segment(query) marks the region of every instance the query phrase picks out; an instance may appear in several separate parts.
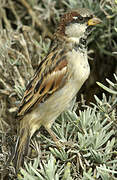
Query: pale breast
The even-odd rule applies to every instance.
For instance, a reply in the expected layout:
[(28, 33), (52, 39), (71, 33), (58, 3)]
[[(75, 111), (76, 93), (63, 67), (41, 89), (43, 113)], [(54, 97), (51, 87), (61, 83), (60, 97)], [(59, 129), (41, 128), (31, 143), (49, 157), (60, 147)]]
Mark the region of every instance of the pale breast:
[(69, 66), (73, 74), (73, 76), (74, 80), (78, 81), (80, 84), (81, 87), (82, 85), (87, 79), (90, 73), (90, 68), (87, 57), (87, 51), (82, 52), (76, 51), (74, 48), (72, 51), (68, 53)]

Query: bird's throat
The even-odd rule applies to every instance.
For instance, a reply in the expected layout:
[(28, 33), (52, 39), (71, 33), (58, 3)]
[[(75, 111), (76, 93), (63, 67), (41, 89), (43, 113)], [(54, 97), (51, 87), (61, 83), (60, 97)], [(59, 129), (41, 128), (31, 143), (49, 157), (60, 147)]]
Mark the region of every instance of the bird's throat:
[(76, 38), (77, 37), (73, 38), (74, 37), (70, 38), (70, 40), (72, 43), (72, 48), (76, 50), (74, 51), (82, 51), (82, 52), (86, 50), (87, 48), (87, 38), (85, 35), (84, 37)]

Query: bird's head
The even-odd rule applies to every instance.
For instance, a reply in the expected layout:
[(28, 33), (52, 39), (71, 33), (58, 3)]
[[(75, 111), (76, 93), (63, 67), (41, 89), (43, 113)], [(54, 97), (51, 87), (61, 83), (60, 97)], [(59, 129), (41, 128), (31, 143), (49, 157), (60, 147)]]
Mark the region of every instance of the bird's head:
[(58, 25), (57, 33), (69, 38), (74, 39), (81, 40), (79, 39), (84, 37), (87, 38), (87, 37), (90, 33), (92, 31), (92, 27), (96, 25), (97, 24), (101, 23), (101, 20), (93, 15), (93, 13), (88, 9), (82, 8), (80, 8), (76, 10), (73, 10), (65, 14), (61, 17), (59, 27)]

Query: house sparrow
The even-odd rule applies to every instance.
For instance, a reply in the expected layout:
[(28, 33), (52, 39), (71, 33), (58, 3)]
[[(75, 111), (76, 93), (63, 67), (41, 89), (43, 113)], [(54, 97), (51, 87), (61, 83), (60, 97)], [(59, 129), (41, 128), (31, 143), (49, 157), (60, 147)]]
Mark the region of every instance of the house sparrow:
[(57, 139), (51, 128), (52, 125), (58, 116), (70, 106), (70, 103), (77, 93), (83, 84), (87, 79), (90, 73), (90, 69), (87, 57), (87, 47), (86, 49), (87, 37), (91, 31), (93, 26), (101, 22), (101, 20), (97, 18), (87, 9), (81, 8), (82, 9), (73, 10), (63, 15), (60, 20), (60, 23), (54, 35), (54, 38), (48, 54), (42, 61), (39, 65), (36, 72), (31, 80), (27, 86), (22, 100), (17, 115), (20, 119), (20, 125), (18, 133), (18, 137), (16, 145), (15, 152), (13, 159), (15, 168), (16, 168), (16, 173), (22, 165), (23, 167), (24, 158), (28, 153), (28, 149), (31, 137), (40, 127), (40, 126), (44, 126), (49, 133), (57, 144)]

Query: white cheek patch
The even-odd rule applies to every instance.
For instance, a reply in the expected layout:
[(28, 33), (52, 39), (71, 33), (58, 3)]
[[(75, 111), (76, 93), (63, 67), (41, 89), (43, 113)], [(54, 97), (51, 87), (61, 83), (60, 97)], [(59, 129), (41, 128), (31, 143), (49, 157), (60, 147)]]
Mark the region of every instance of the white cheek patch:
[(65, 34), (69, 37), (82, 37), (83, 36), (85, 32), (87, 27), (85, 23), (84, 24), (74, 23), (72, 24), (70, 24), (70, 25), (66, 27), (65, 32)]

